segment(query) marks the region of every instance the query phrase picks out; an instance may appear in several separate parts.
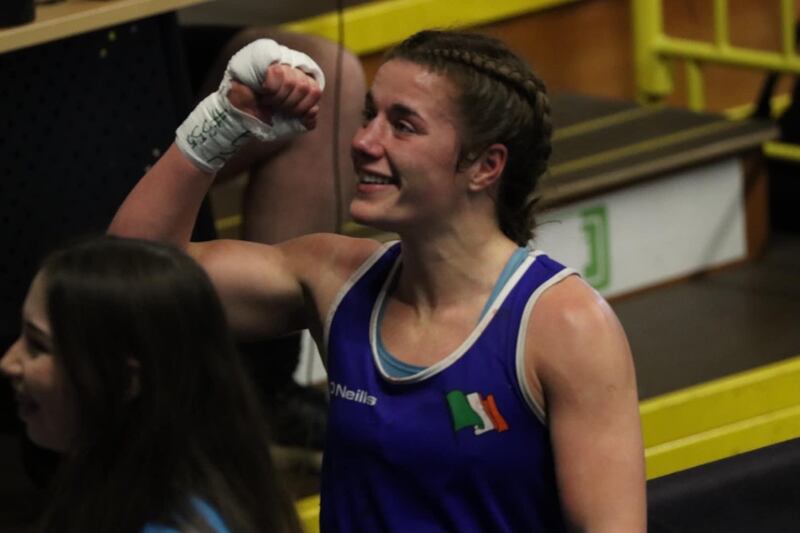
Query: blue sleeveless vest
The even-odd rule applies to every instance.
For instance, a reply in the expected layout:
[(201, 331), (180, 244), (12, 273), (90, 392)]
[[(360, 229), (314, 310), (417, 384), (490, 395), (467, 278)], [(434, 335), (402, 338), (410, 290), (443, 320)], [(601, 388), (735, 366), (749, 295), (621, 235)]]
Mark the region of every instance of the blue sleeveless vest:
[(524, 383), (522, 354), (526, 327), (534, 302), (546, 288), (575, 272), (533, 251), (506, 284), (488, 312), (465, 342), (445, 359), (408, 378), (392, 378), (382, 370), (376, 355), (377, 315), (400, 262), (400, 245), (396, 242), (381, 249), (356, 272), (335, 301), (326, 328), (330, 398), (328, 432), (322, 472), (321, 528), (323, 532), (392, 531), (400, 532), (469, 531), (557, 532), (565, 530), (555, 482), (552, 452), (543, 414)]

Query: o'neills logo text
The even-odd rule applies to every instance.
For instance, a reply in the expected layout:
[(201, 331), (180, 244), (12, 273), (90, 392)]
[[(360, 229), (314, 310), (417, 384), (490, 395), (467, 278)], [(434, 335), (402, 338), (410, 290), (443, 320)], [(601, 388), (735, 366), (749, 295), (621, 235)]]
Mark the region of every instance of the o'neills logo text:
[(377, 397), (369, 395), (367, 391), (361, 389), (353, 390), (344, 385), (336, 383), (331, 381), (329, 385), (330, 391), (330, 395), (333, 397), (338, 397), (347, 400), (372, 406), (376, 405), (377, 401)]

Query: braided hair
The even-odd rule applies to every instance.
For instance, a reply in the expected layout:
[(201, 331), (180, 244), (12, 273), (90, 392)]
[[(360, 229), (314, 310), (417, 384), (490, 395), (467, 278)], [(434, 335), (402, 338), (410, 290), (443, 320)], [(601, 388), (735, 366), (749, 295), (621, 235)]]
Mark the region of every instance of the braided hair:
[(535, 209), (538, 198), (535, 193), (537, 183), (546, 170), (551, 150), (551, 131), (550, 107), (545, 85), (523, 60), (513, 53), (500, 40), (477, 34), (454, 31), (425, 30), (412, 36), (388, 52), (386, 60), (401, 59), (425, 66), (434, 72), (446, 76), (458, 89), (459, 95), (457, 104), (461, 122), (462, 145), (459, 160), (459, 168), (472, 164), (490, 144), (499, 143), (505, 145), (508, 151), (508, 159), (496, 193), (496, 209), (500, 228), (507, 237), (523, 246), (532, 238), (535, 221)]

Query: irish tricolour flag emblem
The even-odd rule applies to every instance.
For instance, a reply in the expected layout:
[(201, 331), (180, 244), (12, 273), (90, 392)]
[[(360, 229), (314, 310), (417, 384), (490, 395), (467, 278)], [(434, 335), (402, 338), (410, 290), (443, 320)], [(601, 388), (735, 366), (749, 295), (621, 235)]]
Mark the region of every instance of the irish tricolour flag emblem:
[(501, 432), (510, 429), (500, 413), (495, 403), (494, 397), (490, 394), (483, 398), (477, 393), (465, 394), (458, 390), (453, 390), (446, 395), (452, 418), (454, 430), (458, 431), (466, 427), (473, 427), (475, 435), (480, 435), (486, 432), (494, 430)]

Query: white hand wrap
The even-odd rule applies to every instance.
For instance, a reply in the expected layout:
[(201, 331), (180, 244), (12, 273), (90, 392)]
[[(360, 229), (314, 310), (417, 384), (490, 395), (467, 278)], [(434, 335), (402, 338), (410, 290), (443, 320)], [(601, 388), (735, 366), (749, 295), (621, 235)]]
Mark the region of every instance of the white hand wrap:
[(227, 96), (233, 79), (241, 82), (256, 92), (261, 92), (267, 68), (274, 63), (285, 64), (298, 69), (313, 77), (322, 90), (326, 81), (320, 67), (306, 54), (292, 50), (269, 39), (260, 39), (249, 44), (236, 53), (229, 62), (223, 79), (217, 91), (201, 101), (176, 131), (176, 145), (200, 169), (210, 173), (216, 173), (252, 135), (261, 141), (273, 141), (287, 139), (307, 131), (299, 119), (284, 117), (277, 113), (273, 115), (271, 125), (232, 106)]

